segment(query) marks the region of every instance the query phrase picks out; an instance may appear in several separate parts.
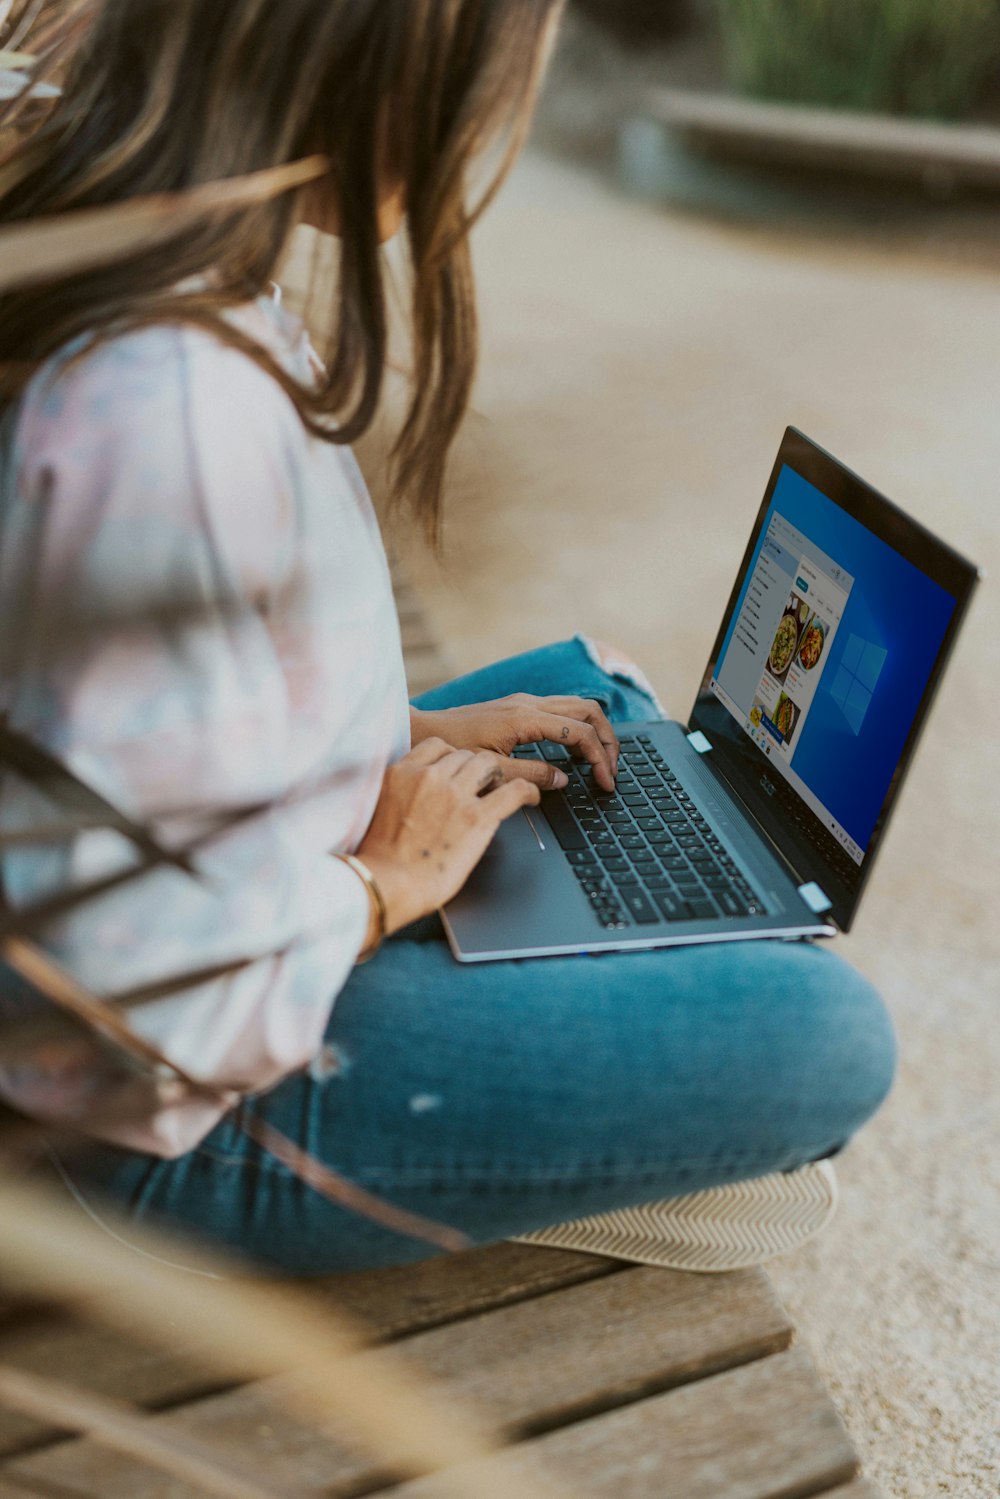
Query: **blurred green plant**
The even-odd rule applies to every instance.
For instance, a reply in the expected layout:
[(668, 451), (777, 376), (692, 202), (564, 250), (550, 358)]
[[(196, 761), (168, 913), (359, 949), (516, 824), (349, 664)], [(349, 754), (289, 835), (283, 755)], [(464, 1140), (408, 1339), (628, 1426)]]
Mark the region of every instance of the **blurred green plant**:
[(1000, 7), (995, 0), (716, 0), (729, 74), (735, 84), (748, 93), (767, 98), (870, 111), (948, 118), (962, 117), (973, 108), (1000, 61)]

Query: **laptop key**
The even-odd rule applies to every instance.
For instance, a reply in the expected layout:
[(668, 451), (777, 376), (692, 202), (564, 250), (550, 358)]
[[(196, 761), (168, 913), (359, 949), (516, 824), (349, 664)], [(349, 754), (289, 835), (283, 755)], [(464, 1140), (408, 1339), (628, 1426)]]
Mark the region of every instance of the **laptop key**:
[(588, 841), (576, 822), (569, 809), (559, 794), (554, 792), (548, 792), (541, 795), (541, 808), (555, 837), (564, 850), (582, 850), (588, 848)]
[(623, 887), (619, 886), (618, 893), (627, 911), (637, 923), (642, 924), (654, 923), (659, 920), (658, 914), (649, 898), (638, 885)]
[(706, 898), (688, 900), (688, 907), (693, 919), (706, 919), (717, 918), (718, 914), (714, 903)]
[(686, 903), (681, 900), (675, 893), (665, 891), (656, 893), (656, 901), (663, 915), (669, 920), (681, 920), (688, 919), (688, 913)]

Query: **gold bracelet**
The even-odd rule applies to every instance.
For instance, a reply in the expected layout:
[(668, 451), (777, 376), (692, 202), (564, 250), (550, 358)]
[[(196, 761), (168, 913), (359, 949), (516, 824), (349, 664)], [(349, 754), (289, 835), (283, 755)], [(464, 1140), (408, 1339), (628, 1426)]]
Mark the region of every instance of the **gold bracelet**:
[(387, 936), (387, 910), (382, 892), (372, 873), (360, 859), (350, 854), (336, 854), (335, 857), (352, 869), (363, 882), (368, 893), (370, 904), (376, 918), (376, 934), (374, 939), (359, 955), (356, 961), (358, 965), (368, 962), (377, 952)]

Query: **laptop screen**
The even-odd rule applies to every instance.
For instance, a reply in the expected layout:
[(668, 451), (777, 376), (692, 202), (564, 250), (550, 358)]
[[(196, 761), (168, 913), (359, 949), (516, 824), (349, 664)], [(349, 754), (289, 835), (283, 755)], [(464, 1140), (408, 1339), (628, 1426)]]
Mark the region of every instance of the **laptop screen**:
[(714, 745), (719, 737), (727, 765), (753, 786), (752, 800), (765, 803), (793, 866), (822, 884), (841, 911), (853, 905), (907, 749), (975, 574), (943, 545), (798, 434), (790, 432), (783, 445), (694, 715)]

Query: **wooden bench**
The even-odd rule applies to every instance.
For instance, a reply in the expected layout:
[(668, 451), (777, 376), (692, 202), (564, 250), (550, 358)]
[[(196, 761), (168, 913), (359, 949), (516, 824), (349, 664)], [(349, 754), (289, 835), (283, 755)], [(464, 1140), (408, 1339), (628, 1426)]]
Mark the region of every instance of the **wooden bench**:
[[(794, 1330), (762, 1270), (701, 1277), (524, 1245), (502, 1244), (444, 1260), (315, 1283), (319, 1300), (330, 1298), (366, 1321), (374, 1341), (391, 1341), (453, 1397), (482, 1411), (515, 1445), (502, 1459), (516, 1499), (518, 1463), (536, 1455), (576, 1495), (597, 1499), (782, 1499), (824, 1494), (829, 1499), (878, 1499), (873, 1488), (858, 1477), (858, 1456), (806, 1352), (794, 1344)], [(235, 1449), (278, 1494), (336, 1498), (384, 1492), (388, 1477), (340, 1437), (299, 1426), (267, 1402), (267, 1382), (213, 1390), (197, 1373), (197, 1342), (192, 1338), (189, 1358), (167, 1356), (121, 1334), (94, 1330), (58, 1313), (11, 1308), (0, 1318), (0, 1362), (62, 1379), (142, 1406), (175, 1434), (219, 1442)], [(201, 1492), (98, 1445), (8, 1413), (0, 1413), (0, 1499), (192, 1499)], [(400, 1498), (441, 1492), (429, 1479), (396, 1487)]]
[(966, 188), (995, 193), (1000, 189), (1000, 130), (992, 126), (948, 123), (766, 101), (693, 89), (657, 88), (645, 93), (643, 115), (698, 150), (747, 161), (840, 171), (881, 180), (920, 183), (937, 192)]

